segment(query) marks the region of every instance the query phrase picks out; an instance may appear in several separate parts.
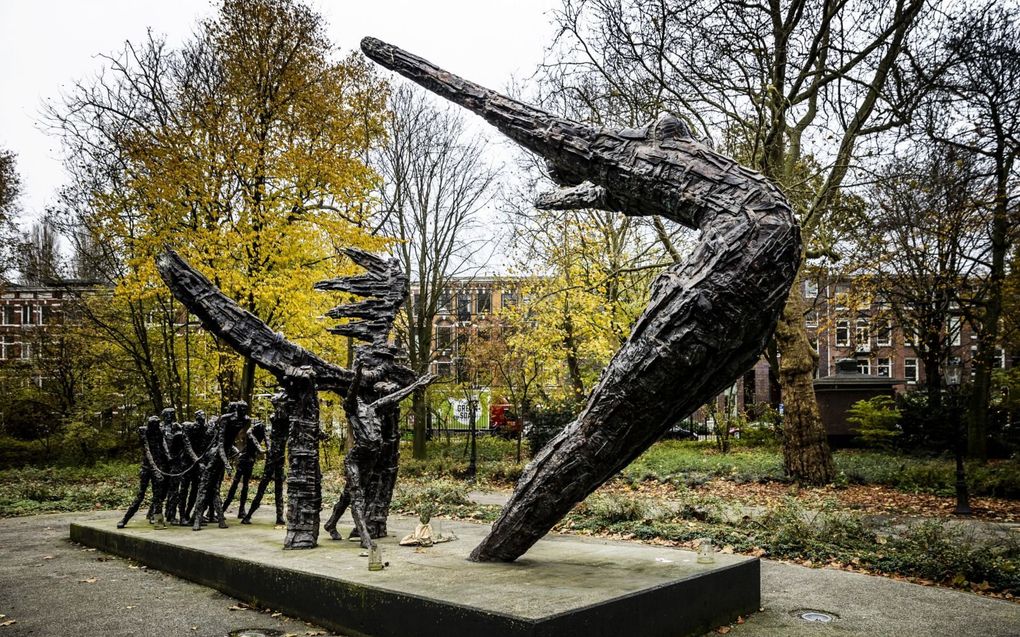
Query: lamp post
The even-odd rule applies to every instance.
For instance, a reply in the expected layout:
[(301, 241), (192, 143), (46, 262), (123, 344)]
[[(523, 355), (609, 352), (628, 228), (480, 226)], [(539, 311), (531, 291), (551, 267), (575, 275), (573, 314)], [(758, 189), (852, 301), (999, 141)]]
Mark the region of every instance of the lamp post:
[(469, 481), (474, 482), (476, 477), (477, 467), (476, 436), (476, 419), (479, 403), (478, 392), (474, 387), (469, 393), (468, 403), (469, 411), (470, 458), (467, 472)]
[(969, 496), (967, 488), (963, 456), (963, 445), (964, 435), (961, 416), (959, 412), (959, 390), (962, 378), (962, 367), (959, 359), (954, 357), (948, 361), (946, 371), (946, 382), (951, 399), (950, 404), (954, 435), (954, 449), (956, 468), (955, 490), (957, 503), (953, 513), (957, 515), (970, 515), (972, 512), (969, 505)]

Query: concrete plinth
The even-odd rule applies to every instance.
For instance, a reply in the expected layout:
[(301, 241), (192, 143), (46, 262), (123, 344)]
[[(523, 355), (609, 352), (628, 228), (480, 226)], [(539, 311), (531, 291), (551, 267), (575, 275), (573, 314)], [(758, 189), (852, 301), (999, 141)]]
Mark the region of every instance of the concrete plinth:
[(196, 533), (182, 526), (158, 531), (141, 520), (122, 530), (115, 529), (118, 516), (71, 524), (71, 540), (112, 553), (217, 589), (247, 602), (282, 611), (348, 635), (442, 637), (466, 635), (505, 636), (693, 636), (757, 610), (760, 604), (760, 561), (735, 555), (717, 555), (715, 565), (697, 565), (694, 552), (565, 536), (549, 536), (515, 563), (470, 563), (465, 558), (487, 530), (487, 526), (442, 521), (444, 532), (454, 531), (460, 540), (423, 549), (400, 547), (397, 539), (412, 530), (416, 520), (392, 517), (388, 525), (395, 536), (379, 540), (388, 568), (372, 573), (356, 542), (324, 540), (316, 550), (282, 551), (283, 530), (273, 528), (270, 518), (257, 518), (252, 526), (233, 525), (228, 529), (208, 528)]

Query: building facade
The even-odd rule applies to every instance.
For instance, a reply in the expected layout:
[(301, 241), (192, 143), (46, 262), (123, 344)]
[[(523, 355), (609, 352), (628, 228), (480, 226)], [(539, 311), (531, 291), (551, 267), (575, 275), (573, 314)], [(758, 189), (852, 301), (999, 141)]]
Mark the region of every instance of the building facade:
[[(848, 359), (856, 360), (858, 372), (864, 375), (899, 380), (895, 387), (898, 392), (906, 392), (926, 383), (924, 365), (916, 349), (917, 335), (897, 322), (890, 305), (879, 298), (862, 300), (851, 289), (850, 283), (844, 281), (829, 283), (807, 280), (800, 284), (808, 309), (805, 315), (805, 323), (810, 341), (819, 354), (815, 378), (825, 378), (835, 375), (838, 361)], [(779, 403), (778, 385), (768, 363), (762, 360), (738, 382), (738, 399), (741, 410), (758, 402)], [(973, 374), (971, 363), (978, 351), (978, 335), (960, 313), (950, 317), (945, 329), (950, 348), (950, 356), (961, 364), (965, 378)], [(995, 368), (1010, 368), (1018, 362), (1000, 347), (994, 359)]]
[[(440, 296), (437, 313), (433, 326), (433, 360), (430, 371), (442, 378), (452, 379), (460, 383), (473, 382), (466, 362), (469, 344), (473, 338), (486, 336), (486, 332), (498, 328), (497, 314), (505, 308), (516, 305), (520, 300), (519, 286), (504, 278), (489, 277), (453, 278)], [(417, 294), (414, 294), (412, 302), (417, 303)]]

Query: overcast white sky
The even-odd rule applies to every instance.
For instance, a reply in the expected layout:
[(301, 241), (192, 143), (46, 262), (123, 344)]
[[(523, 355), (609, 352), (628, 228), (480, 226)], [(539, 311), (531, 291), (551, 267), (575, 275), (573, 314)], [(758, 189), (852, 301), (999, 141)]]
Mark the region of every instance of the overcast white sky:
[[(117, 51), (125, 40), (140, 40), (149, 26), (173, 44), (185, 39), (200, 18), (212, 14), (219, 2), (204, 0), (0, 0), (0, 147), (15, 151), (24, 188), (22, 203), (26, 220), (38, 217), (53, 199), (63, 180), (59, 142), (42, 130), (39, 122), (43, 100), (56, 98), (75, 81), (87, 78), (101, 68), (95, 54)], [(355, 48), (362, 37), (369, 34), (405, 48), (469, 79), (498, 90), (505, 88), (512, 77), (527, 78), (539, 62), (553, 34), (547, 13), (560, 4), (557, 0), (312, 0), (308, 3), (326, 17), (333, 40), (343, 51)]]

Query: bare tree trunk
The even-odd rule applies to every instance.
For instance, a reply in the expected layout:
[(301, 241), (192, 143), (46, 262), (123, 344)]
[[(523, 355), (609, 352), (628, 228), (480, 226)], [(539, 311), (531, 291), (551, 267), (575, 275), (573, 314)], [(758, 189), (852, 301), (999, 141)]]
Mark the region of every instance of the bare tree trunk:
[(818, 354), (811, 346), (804, 328), (803, 298), (796, 284), (792, 289), (774, 335), (780, 352), (779, 379), (784, 407), (783, 424), (784, 442), (783, 447), (785, 468), (788, 475), (797, 481), (812, 484), (824, 484), (830, 482), (834, 476), (834, 468), (824, 426), (821, 421), (813, 385), (813, 377), (818, 361)]
[(1009, 247), (1008, 232), (1008, 178), (1013, 161), (1006, 162), (997, 156), (996, 192), (991, 231), (991, 264), (985, 309), (981, 322), (981, 334), (977, 354), (972, 362), (974, 369), (974, 383), (970, 408), (967, 439), (968, 455), (983, 460), (987, 458), (987, 427), (991, 390), (991, 376), (995, 351), (998, 346), (999, 332), (1003, 303), (1003, 287), (1005, 276), (1005, 258)]

